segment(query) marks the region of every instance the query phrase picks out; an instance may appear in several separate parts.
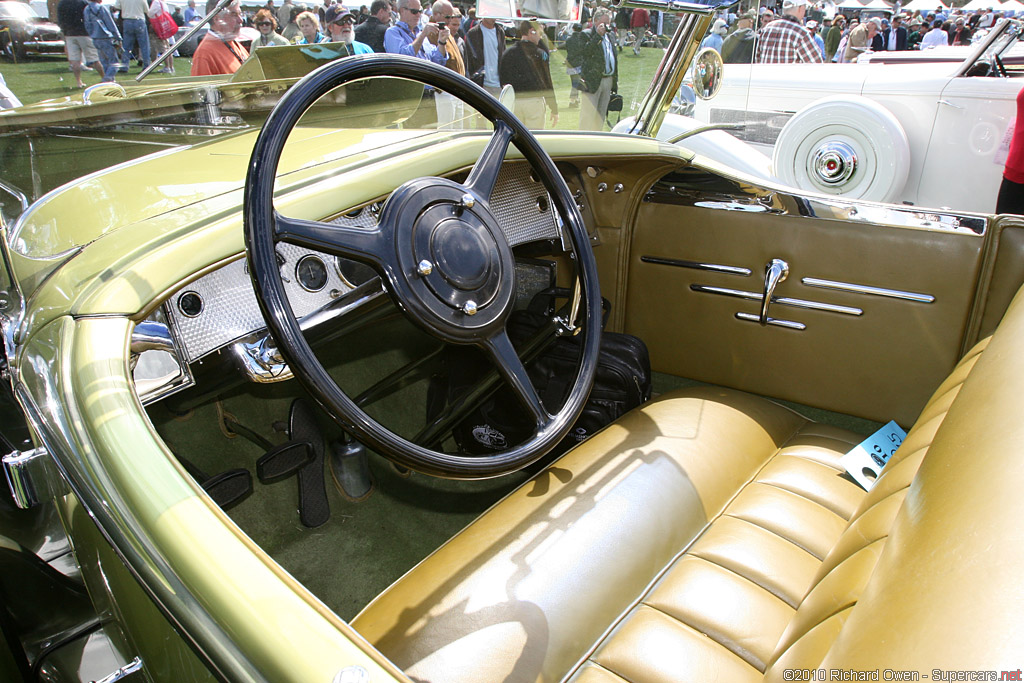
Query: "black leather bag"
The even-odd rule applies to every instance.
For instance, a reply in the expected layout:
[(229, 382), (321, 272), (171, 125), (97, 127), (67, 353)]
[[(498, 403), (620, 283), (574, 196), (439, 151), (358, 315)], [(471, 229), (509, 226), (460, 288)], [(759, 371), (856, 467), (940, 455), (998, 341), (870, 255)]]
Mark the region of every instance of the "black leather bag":
[[(642, 340), (632, 335), (603, 332), (594, 385), (584, 409), (568, 434), (551, 453), (557, 455), (588, 438), (620, 416), (651, 397), (651, 373), (648, 349)], [(463, 453), (482, 454), (508, 449), (522, 442), (532, 434), (533, 424), (510, 389), (503, 387), (485, 401), (451, 431)], [(582, 348), (578, 337), (558, 337), (527, 366), (527, 373), (549, 413), (558, 412), (568, 397)], [(435, 377), (428, 402), (436, 413), (446, 401), (454, 399), (492, 366), (480, 356), (468, 356), (464, 347), (449, 357), (445, 377)], [(514, 345), (520, 347), (531, 339), (550, 319), (550, 314), (529, 310), (514, 312), (508, 326), (509, 335)]]
[(621, 112), (623, 109), (624, 103), (622, 95), (616, 93), (612, 93), (609, 100), (608, 107), (608, 112)]

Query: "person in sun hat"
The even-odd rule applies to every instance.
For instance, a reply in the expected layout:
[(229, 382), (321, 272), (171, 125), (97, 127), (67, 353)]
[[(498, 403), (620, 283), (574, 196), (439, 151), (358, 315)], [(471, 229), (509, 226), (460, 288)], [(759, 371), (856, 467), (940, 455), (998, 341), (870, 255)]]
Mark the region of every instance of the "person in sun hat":
[(824, 58), (803, 24), (807, 6), (807, 0), (784, 0), (783, 5), (782, 16), (762, 28), (759, 34), (759, 42), (757, 46), (757, 62), (764, 63), (822, 63)]
[(701, 49), (710, 47), (721, 53), (723, 48), (724, 37), (727, 31), (727, 25), (724, 19), (719, 18), (715, 20), (708, 34), (701, 43)]

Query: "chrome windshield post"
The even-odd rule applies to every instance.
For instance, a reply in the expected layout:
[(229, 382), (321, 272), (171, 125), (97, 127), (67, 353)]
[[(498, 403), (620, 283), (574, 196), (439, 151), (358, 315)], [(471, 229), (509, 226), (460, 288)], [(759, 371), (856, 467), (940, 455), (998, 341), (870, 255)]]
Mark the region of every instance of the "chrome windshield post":
[(641, 103), (632, 128), (629, 133), (650, 137), (655, 136), (663, 121), (673, 98), (680, 88), (687, 69), (698, 50), (701, 38), (706, 34), (713, 20), (717, 7), (670, 0), (628, 0), (617, 4), (680, 14), (680, 22), (662, 58), (651, 86)]

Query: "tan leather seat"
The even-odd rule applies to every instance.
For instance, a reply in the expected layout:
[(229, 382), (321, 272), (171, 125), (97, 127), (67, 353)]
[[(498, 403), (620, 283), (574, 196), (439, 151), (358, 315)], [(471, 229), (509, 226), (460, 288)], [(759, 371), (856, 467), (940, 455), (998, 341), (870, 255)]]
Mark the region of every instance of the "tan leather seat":
[(438, 681), (560, 680), (703, 681), (786, 680), (785, 669), (854, 669), (1017, 668), (1024, 645), (1023, 543), (1024, 425), (1017, 413), (1024, 386), (1024, 306), (1020, 294), (995, 335), (972, 351), (937, 391), (870, 495), (842, 474), (837, 459), (861, 438), (817, 424), (768, 401), (729, 390), (702, 388), (674, 393), (644, 406), (586, 442), (506, 498), (373, 601), (352, 624), (414, 679)]

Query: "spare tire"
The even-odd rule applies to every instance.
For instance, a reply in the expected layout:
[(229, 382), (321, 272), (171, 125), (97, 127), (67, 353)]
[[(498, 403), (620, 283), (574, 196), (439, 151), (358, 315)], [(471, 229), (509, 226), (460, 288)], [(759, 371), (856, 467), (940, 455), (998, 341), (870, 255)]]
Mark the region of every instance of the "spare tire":
[(830, 96), (816, 101), (793, 116), (782, 129), (773, 150), (773, 164), (775, 175), (788, 184), (805, 190), (840, 195), (851, 198), (888, 202), (896, 200), (905, 187), (910, 165), (910, 151), (906, 134), (898, 120), (884, 107), (864, 96)]

